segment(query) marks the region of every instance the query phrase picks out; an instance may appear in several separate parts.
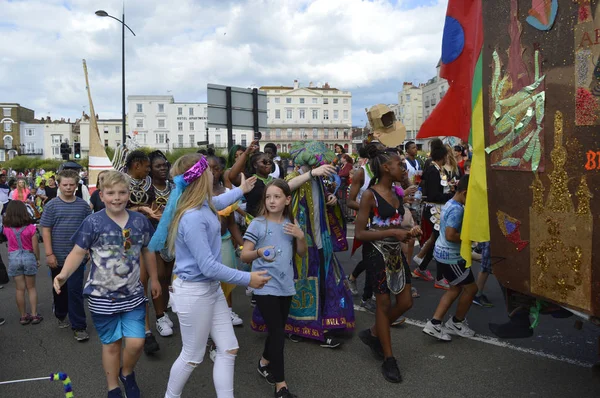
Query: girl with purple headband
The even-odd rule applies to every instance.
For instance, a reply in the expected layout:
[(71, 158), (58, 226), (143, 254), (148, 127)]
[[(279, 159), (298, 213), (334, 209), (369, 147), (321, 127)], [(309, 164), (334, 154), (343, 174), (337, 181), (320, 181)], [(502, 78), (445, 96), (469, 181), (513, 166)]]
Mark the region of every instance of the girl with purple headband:
[(216, 209), (223, 209), (240, 199), (244, 193), (249, 192), (256, 182), (256, 178), (242, 179), (240, 187), (213, 198), (213, 176), (206, 158), (199, 154), (188, 154), (177, 160), (172, 168), (175, 186), (169, 198), (156, 232), (149, 245), (150, 250), (159, 251), (165, 247), (178, 258), (173, 271), (177, 278), (173, 281), (172, 302), (174, 311), (178, 314), (183, 346), (182, 351), (172, 367), (165, 397), (180, 397), (184, 387), (192, 372), (203, 360), (209, 333), (218, 347), (213, 369), (213, 377), (217, 397), (233, 397), (234, 368), (238, 345), (231, 321), (230, 312), (219, 282), (262, 288), (269, 280), (264, 271), (248, 273), (227, 267), (221, 263), (221, 226)]

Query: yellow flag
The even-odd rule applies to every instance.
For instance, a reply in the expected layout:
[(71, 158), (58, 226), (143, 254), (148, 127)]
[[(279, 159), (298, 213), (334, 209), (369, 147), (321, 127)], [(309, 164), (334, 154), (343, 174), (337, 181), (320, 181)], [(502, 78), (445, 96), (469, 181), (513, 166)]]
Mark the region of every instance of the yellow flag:
[(472, 114), (472, 136), (473, 154), (465, 208), (461, 233), (461, 255), (467, 262), (467, 267), (471, 267), (471, 242), (486, 242), (490, 240), (489, 216), (487, 190), (486, 165), (486, 159), (484, 137), (484, 123), (482, 96), (481, 89), (478, 94)]

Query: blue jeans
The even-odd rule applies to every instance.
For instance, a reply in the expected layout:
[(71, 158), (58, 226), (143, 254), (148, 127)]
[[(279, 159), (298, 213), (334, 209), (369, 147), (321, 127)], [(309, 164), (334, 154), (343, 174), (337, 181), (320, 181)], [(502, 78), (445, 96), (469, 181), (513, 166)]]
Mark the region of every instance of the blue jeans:
[[(73, 330), (85, 329), (87, 328), (83, 294), (84, 274), (85, 268), (83, 263), (68, 279), (60, 294), (56, 294), (53, 288), (54, 302), (54, 313), (57, 319), (63, 320), (68, 314), (70, 323)], [(53, 278), (61, 272), (62, 267), (58, 267), (51, 270)]]

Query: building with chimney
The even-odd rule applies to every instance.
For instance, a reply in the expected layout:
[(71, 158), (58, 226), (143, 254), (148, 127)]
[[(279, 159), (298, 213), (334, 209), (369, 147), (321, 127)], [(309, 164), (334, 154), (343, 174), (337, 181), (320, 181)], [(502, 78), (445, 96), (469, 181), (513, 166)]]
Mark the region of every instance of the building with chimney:
[(32, 122), (35, 117), (34, 110), (24, 107), (17, 103), (0, 103), (0, 121), (2, 136), (2, 140), (0, 143), (0, 162), (12, 159), (19, 154), (25, 148), (21, 146), (21, 122)]
[(274, 143), (280, 152), (288, 152), (294, 142), (306, 140), (318, 140), (324, 142), (331, 150), (337, 142), (344, 147), (348, 153), (352, 151), (352, 92), (335, 88), (326, 83), (319, 87), (311, 82), (303, 87), (298, 80), (294, 80), (293, 86), (264, 86), (259, 88), (267, 93), (267, 105), (268, 131), (263, 134), (262, 143)]

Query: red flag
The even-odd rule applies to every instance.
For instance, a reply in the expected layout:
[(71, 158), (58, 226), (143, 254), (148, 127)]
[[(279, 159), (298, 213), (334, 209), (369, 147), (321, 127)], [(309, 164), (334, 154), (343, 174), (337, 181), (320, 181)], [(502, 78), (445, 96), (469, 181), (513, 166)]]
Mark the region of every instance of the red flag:
[(441, 66), (440, 76), (449, 81), (449, 89), (429, 117), (425, 120), (418, 133), (416, 138), (422, 138), (442, 136), (456, 136), (467, 142), (471, 126), (472, 98), (472, 87), (475, 68), (483, 42), (483, 31), (482, 4), (481, 0), (449, 0), (443, 34)]

